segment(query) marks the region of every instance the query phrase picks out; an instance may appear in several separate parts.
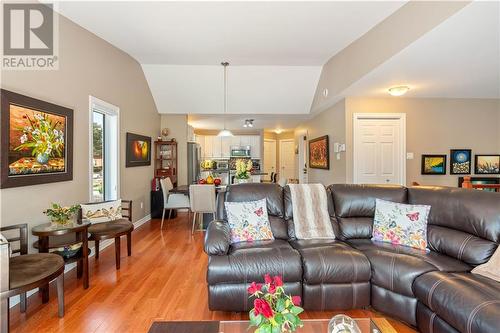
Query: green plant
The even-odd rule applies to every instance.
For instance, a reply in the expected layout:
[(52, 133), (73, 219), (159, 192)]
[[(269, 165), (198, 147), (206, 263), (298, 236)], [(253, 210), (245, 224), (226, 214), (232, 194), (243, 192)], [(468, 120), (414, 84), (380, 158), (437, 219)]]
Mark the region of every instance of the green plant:
[(300, 296), (292, 296), (286, 295), (284, 291), (282, 278), (278, 276), (271, 277), (268, 273), (264, 277), (265, 282), (264, 285), (252, 282), (248, 288), (249, 297), (254, 297), (254, 308), (249, 312), (250, 326), (258, 327), (254, 333), (269, 333), (292, 332), (303, 325), (298, 315), (304, 311), (299, 305), (301, 301)]
[(235, 178), (240, 179), (249, 179), (250, 177), (250, 172), (252, 169), (253, 165), (251, 160), (246, 161), (241, 159), (240, 159), (236, 161), (236, 169)]
[(53, 202), (51, 208), (46, 209), (43, 213), (49, 217), (50, 217), (52, 221), (60, 223), (63, 223), (67, 221), (72, 218), (75, 213), (79, 210), (80, 206), (81, 205), (74, 205), (67, 207), (62, 207), (61, 205), (54, 203)]
[(45, 154), (49, 156), (53, 156), (62, 157), (64, 149), (64, 132), (60, 127), (63, 125), (58, 121), (55, 122), (51, 121), (48, 114), (34, 113), (33, 119), (26, 115), (22, 116), (25, 120), (26, 118), (31, 125), (19, 128), (23, 133), (20, 138), (21, 144), (14, 149), (17, 151), (29, 149), (31, 151), (31, 155), (34, 156), (41, 154)]

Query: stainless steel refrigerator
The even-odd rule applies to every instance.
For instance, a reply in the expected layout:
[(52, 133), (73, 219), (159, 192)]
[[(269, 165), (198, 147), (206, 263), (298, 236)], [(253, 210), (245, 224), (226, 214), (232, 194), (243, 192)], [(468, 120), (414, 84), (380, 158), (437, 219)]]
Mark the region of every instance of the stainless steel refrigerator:
[(193, 184), (197, 183), (200, 178), (200, 174), (201, 152), (201, 148), (199, 144), (194, 142), (188, 142), (187, 156), (188, 178), (188, 184)]

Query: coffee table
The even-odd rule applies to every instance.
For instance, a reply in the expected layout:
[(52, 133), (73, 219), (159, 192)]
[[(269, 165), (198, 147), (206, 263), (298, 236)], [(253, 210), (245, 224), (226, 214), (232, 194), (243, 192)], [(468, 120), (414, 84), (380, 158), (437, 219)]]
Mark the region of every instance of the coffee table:
[[(248, 329), (249, 325), (249, 321), (165, 321), (163, 322), (154, 322), (150, 328), (148, 333), (237, 333), (241, 333), (254, 332)], [(358, 325), (362, 333), (397, 333), (396, 331), (385, 318), (354, 318)], [(317, 319), (313, 320), (303, 320), (304, 326), (296, 331), (298, 333), (328, 333), (328, 327), (329, 319)]]

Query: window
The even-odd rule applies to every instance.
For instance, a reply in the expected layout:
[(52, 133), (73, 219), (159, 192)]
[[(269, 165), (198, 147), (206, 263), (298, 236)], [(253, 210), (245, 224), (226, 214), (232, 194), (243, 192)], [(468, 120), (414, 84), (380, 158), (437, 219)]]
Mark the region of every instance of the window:
[(118, 127), (119, 121), (119, 108), (113, 105), (100, 100), (90, 95), (90, 118), (90, 201), (95, 202), (107, 200), (114, 200), (119, 198), (119, 131)]

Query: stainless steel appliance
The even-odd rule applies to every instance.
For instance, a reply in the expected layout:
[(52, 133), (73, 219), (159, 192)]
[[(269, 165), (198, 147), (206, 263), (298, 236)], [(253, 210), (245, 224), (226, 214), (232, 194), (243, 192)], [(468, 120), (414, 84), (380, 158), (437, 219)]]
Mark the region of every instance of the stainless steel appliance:
[(251, 157), (251, 146), (233, 146), (231, 147), (230, 156), (231, 158), (240, 157), (247, 158)]
[(188, 166), (187, 164), (188, 174), (188, 184), (193, 184), (197, 183), (200, 178), (200, 168), (201, 152), (201, 148), (199, 144), (192, 142), (188, 142), (187, 156), (187, 160)]

